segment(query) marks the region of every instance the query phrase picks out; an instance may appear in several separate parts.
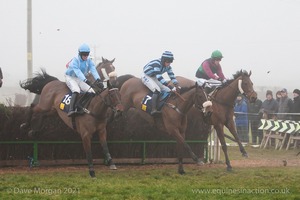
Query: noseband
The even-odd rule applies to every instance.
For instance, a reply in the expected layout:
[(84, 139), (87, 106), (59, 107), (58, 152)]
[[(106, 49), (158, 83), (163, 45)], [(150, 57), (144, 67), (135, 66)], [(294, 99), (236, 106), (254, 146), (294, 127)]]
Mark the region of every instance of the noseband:
[(242, 88), (242, 81), (244, 80), (240, 79), (238, 81), (238, 88), (241, 94), (245, 96), (246, 98), (250, 99), (250, 98), (255, 91), (252, 89), (252, 91), (245, 93), (243, 89)]

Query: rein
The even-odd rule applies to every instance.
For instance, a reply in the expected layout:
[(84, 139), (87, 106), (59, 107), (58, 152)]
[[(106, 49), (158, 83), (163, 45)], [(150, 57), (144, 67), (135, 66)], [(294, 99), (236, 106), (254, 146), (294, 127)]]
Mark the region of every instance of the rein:
[[(177, 106), (171, 103), (167, 102), (166, 101), (166, 105), (171, 108), (173, 109), (181, 115), (186, 115), (186, 113), (182, 112)], [(200, 106), (198, 103), (197, 106), (194, 102), (193, 106), (198, 109), (202, 111), (203, 111), (203, 106)], [(184, 102), (186, 101), (186, 99), (182, 97), (179, 93), (175, 92), (174, 92), (176, 95), (177, 96)], [(196, 88), (197, 91), (196, 85), (193, 85), (195, 86), (191, 86), (191, 87), (187, 89), (190, 90), (194, 88)], [(206, 97), (207, 100), (208, 98), (205, 92), (204, 93)], [(196, 93), (195, 95), (197, 95)], [(195, 96), (194, 98), (196, 98)]]
[[(215, 97), (217, 94), (214, 95), (214, 93), (211, 95), (209, 95), (212, 100), (217, 103), (221, 105), (226, 106), (232, 108), (234, 107), (234, 101), (233, 104), (229, 104), (229, 103), (217, 100)], [(248, 96), (244, 91), (242, 88), (242, 81), (240, 78), (238, 81), (238, 90), (237, 92), (236, 90), (237, 95), (239, 90), (240, 93), (243, 94), (247, 99), (248, 97)], [(236, 89), (231, 86), (231, 85), (227, 85), (227, 87), (233, 90), (234, 90)], [(250, 97), (252, 93), (253, 94), (254, 91), (251, 92)]]

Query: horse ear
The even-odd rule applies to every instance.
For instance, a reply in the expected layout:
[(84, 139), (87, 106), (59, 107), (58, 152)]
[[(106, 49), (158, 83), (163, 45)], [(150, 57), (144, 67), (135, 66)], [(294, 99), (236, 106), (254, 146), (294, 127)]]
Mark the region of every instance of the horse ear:
[(102, 56), (102, 64), (105, 60)]
[(249, 76), (250, 77), (252, 73), (250, 69)]
[(112, 64), (115, 60), (115, 57), (111, 62)]

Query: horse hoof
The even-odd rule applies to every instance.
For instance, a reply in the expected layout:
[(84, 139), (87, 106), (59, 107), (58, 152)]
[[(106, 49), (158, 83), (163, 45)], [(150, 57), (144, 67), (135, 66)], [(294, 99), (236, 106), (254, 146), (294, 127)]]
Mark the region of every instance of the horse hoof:
[(227, 171), (230, 172), (232, 172), (232, 167), (227, 167)]
[(247, 153), (243, 153), (242, 156), (246, 158), (248, 158), (248, 154)]
[(89, 173), (91, 177), (92, 178), (96, 178), (95, 173), (95, 171), (89, 171)]
[(184, 175), (185, 173), (185, 171), (183, 170), (178, 170), (178, 172), (180, 175)]
[(197, 163), (197, 165), (201, 165), (200, 166), (204, 165), (204, 162), (201, 160), (200, 159)]
[(20, 129), (23, 130), (27, 128), (28, 127), (27, 123), (23, 123), (20, 125)]
[(34, 137), (35, 133), (35, 131), (31, 130), (28, 132), (28, 137), (30, 138)]
[(112, 170), (117, 170), (117, 169), (116, 165), (110, 165), (109, 169)]

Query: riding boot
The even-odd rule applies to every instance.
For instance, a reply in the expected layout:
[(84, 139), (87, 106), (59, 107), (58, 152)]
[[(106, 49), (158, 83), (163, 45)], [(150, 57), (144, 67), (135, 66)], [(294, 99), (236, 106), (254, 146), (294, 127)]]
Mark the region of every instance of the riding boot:
[(154, 92), (152, 98), (152, 108), (151, 115), (159, 114), (162, 112), (157, 110), (158, 99), (159, 93), (158, 92)]
[(74, 114), (76, 113), (75, 105), (77, 96), (79, 95), (77, 94), (79, 93), (76, 92), (72, 93), (72, 95), (69, 109), (68, 116), (69, 117), (70, 117)]

